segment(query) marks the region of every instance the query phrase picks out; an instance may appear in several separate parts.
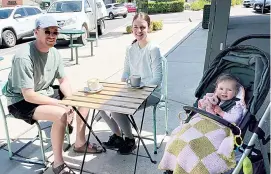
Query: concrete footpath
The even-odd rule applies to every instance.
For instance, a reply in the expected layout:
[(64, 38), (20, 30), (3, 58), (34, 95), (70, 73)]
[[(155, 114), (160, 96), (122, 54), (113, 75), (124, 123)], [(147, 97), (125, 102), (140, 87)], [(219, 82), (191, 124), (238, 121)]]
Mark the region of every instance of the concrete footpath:
[[(169, 21), (164, 21), (164, 29), (150, 34), (150, 38), (159, 44), (162, 52), (166, 57), (168, 61), (168, 79), (169, 103), (169, 133), (181, 122), (176, 115), (182, 110), (183, 104), (191, 104), (194, 100), (194, 92), (202, 75), (208, 31), (201, 29), (199, 20), (194, 22), (184, 21), (175, 22)], [(119, 81), (122, 71), (125, 54), (126, 46), (130, 44), (134, 38), (133, 35), (123, 34), (125, 27), (116, 30), (102, 37), (99, 41), (98, 47), (94, 47), (94, 52), (95, 56), (90, 57), (90, 44), (79, 49), (79, 65), (75, 65), (75, 61), (70, 62), (70, 49), (61, 47), (58, 47), (61, 55), (65, 64), (65, 70), (71, 82), (73, 91), (83, 87), (89, 78), (93, 78), (106, 79), (112, 81)], [(109, 174), (128, 174), (133, 172), (135, 159), (134, 155), (123, 156), (119, 155), (114, 151), (109, 150), (105, 153), (96, 155), (87, 155), (84, 168), (86, 173)], [(5, 144), (5, 134), (3, 126), (0, 126), (0, 162), (1, 173), (9, 174), (38, 173), (43, 172), (41, 166), (25, 164), (9, 160)], [(158, 163), (153, 165), (148, 158), (139, 157), (138, 162), (137, 173), (157, 174), (162, 172), (157, 169), (158, 164), (163, 154), (166, 139), (159, 150), (157, 155), (153, 155), (153, 142), (149, 141), (145, 141), (148, 148), (152, 156)], [(19, 120), (9, 118), (8, 123), (10, 130), (11, 137), (15, 137), (24, 130), (29, 128), (30, 126)], [(83, 155), (74, 153), (71, 149), (64, 154), (66, 162), (74, 168), (80, 168)], [(101, 120), (95, 124), (94, 129), (98, 136), (103, 141), (107, 141), (110, 133), (108, 126)], [(19, 155), (36, 158), (40, 158), (39, 147), (39, 143), (37, 140), (35, 143), (24, 150)], [(152, 120), (151, 109), (147, 109), (142, 134), (146, 136), (152, 136)], [(158, 111), (157, 119), (158, 143), (163, 138), (164, 118), (164, 111)], [(14, 150), (21, 146), (38, 133), (35, 127), (23, 136), (21, 140), (13, 144)], [(12, 55), (6, 55), (4, 62), (0, 64), (6, 67), (10, 66)], [(50, 142), (44, 144), (47, 148), (46, 157), (47, 155), (52, 162)], [(9, 70), (0, 73), (0, 79), (6, 79)], [(140, 146), (140, 154), (145, 155), (144, 149)], [(135, 116), (136, 122), (139, 123), (140, 117)], [(44, 172), (49, 174), (53, 171), (49, 169)], [(74, 133), (71, 137), (71, 142), (74, 142)], [(49, 137), (49, 130), (47, 130), (45, 135)], [(49, 124), (45, 122), (41, 125), (45, 126)], [(92, 136), (91, 142), (95, 141)], [(2, 120), (0, 124), (3, 125)]]

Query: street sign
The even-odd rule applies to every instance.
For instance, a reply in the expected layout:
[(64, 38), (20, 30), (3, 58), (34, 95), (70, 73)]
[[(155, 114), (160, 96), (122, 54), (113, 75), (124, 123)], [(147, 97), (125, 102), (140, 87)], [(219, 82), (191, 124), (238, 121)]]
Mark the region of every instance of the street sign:
[(23, 5), (23, 0), (2, 0), (2, 7), (10, 7), (18, 5)]

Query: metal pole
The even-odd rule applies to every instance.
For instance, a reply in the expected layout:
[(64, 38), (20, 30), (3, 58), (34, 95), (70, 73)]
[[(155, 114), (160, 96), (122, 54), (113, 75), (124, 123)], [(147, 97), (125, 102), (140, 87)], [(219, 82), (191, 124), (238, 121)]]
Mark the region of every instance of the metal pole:
[(96, 47), (98, 47), (98, 24), (97, 17), (98, 19), (97, 14), (97, 2), (98, 1), (94, 0), (95, 15), (95, 27), (96, 41)]
[[(237, 165), (232, 174), (238, 174), (240, 171), (242, 167), (243, 160), (251, 153), (249, 152), (253, 149), (246, 148), (240, 160)], [(259, 123), (258, 127), (262, 128), (264, 123), (265, 123), (267, 118), (270, 117), (270, 102), (264, 114)], [(256, 140), (258, 139), (258, 137), (257, 133), (253, 133), (253, 134), (248, 144), (248, 147), (250, 147), (254, 145)], [(265, 169), (268, 170), (268, 167)]]
[(262, 14), (264, 14), (264, 9), (266, 2), (266, 0), (263, 1), (262, 10)]

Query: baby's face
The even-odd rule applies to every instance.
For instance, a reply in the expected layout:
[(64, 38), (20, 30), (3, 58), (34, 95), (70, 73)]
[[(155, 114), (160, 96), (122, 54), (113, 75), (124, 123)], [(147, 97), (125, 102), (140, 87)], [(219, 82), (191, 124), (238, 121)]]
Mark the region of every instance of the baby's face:
[(219, 98), (223, 101), (230, 100), (234, 97), (235, 97), (236, 93), (236, 82), (234, 81), (228, 80), (224, 80), (226, 81), (223, 81), (219, 83), (218, 84), (216, 89), (216, 93), (218, 97)]

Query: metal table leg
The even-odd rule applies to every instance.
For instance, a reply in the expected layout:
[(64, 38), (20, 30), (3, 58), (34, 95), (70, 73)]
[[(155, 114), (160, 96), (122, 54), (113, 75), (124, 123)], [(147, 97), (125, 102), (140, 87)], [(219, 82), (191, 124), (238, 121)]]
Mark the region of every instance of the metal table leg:
[(93, 48), (94, 50), (93, 45), (93, 41), (91, 41), (91, 56), (95, 55), (93, 53)]
[(137, 134), (139, 139), (138, 143), (137, 148), (136, 160), (134, 170), (134, 174), (136, 173), (137, 162), (138, 160), (138, 156), (140, 141), (141, 141), (145, 150), (147, 154), (150, 159), (151, 162), (155, 164), (158, 163), (154, 160), (153, 160), (143, 140), (141, 136), (141, 132), (142, 130), (143, 124), (145, 113), (146, 106), (147, 100), (146, 100), (144, 104), (144, 106), (142, 118), (140, 128), (140, 130), (138, 130), (138, 128), (132, 115), (131, 114), (129, 119), (129, 116), (127, 116), (130, 122), (136, 131)]
[(91, 122), (90, 126), (87, 122), (83, 117), (79, 111), (78, 111), (76, 107), (73, 106), (73, 108), (77, 114), (82, 120), (87, 127), (88, 127), (89, 131), (89, 132), (87, 140), (87, 145), (85, 149), (83, 160), (80, 171), (80, 174), (82, 174), (83, 170), (84, 162), (85, 162), (85, 158), (88, 146), (89, 146), (89, 142), (90, 134), (91, 132), (101, 146), (103, 147), (104, 152), (106, 152), (106, 150), (102, 145), (101, 141), (99, 139), (93, 131), (92, 129), (92, 125), (95, 119), (95, 111), (94, 109)]
[(71, 61), (75, 60), (73, 58), (73, 48), (72, 47), (73, 43), (72, 34), (70, 34), (70, 39), (71, 53)]

